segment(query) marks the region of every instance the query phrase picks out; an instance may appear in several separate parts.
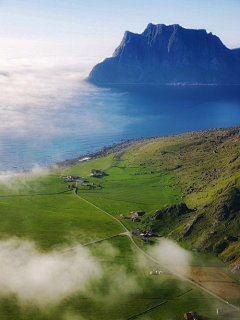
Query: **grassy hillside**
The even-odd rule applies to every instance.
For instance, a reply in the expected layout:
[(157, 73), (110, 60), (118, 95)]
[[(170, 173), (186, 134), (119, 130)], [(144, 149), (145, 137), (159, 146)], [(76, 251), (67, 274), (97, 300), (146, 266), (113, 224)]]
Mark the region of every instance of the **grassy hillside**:
[(146, 144), (138, 145), (134, 147), (121, 158), (129, 165), (138, 166), (143, 170), (148, 170), (159, 173), (159, 182), (165, 180), (163, 175), (172, 176), (172, 195), (175, 194), (175, 200), (169, 199), (169, 205), (180, 201), (186, 203), (189, 209), (187, 213), (181, 215), (166, 208), (159, 203), (159, 211), (162, 215), (159, 220), (154, 220), (154, 215), (149, 214), (145, 219), (146, 225), (150, 225), (157, 232), (161, 232), (170, 237), (195, 247), (203, 251), (216, 254), (229, 263), (240, 263), (240, 192), (240, 181), (239, 177), (240, 161), (240, 137), (239, 128), (231, 128), (227, 129), (218, 129), (189, 133), (156, 139)]
[[(105, 171), (106, 175), (101, 178), (89, 177), (88, 181), (98, 186), (79, 187), (78, 191), (83, 197), (118, 217), (123, 214), (130, 219), (130, 212), (136, 210), (144, 210), (148, 213), (140, 223), (133, 223), (126, 219), (122, 221), (128, 228), (148, 229), (167, 237), (172, 238), (199, 250), (217, 255), (229, 264), (240, 264), (240, 226), (240, 182), (239, 178), (240, 156), (239, 128), (223, 128), (158, 138), (146, 143), (138, 144), (120, 156), (116, 155), (111, 164)], [(188, 210), (184, 213), (180, 212), (174, 204), (186, 203)]]
[[(239, 128), (209, 130), (159, 138), (136, 145), (118, 153), (39, 176), (22, 176), (17, 179), (9, 179), (0, 185), (0, 254), (6, 250), (6, 239), (18, 239), (17, 246), (21, 247), (22, 240), (34, 241), (39, 252), (45, 254), (63, 250), (94, 241), (104, 239), (100, 242), (89, 245), (87, 251), (94, 263), (101, 271), (97, 277), (90, 271), (91, 277), (83, 291), (79, 287), (60, 299), (58, 303), (42, 308), (32, 300), (26, 306), (19, 302), (18, 289), (6, 293), (2, 284), (4, 276), (0, 277), (1, 292), (0, 297), (0, 319), (58, 319), (62, 320), (77, 319), (173, 319), (182, 319), (185, 312), (192, 310), (198, 311), (202, 319), (217, 319), (216, 308), (223, 308), (228, 312), (222, 319), (238, 318), (239, 314), (232, 307), (194, 285), (195, 282), (233, 304), (240, 306), (239, 275), (233, 274), (227, 266), (235, 266), (240, 264), (240, 212), (240, 186), (239, 179), (240, 157)], [(151, 239), (150, 245), (143, 245), (137, 231), (150, 230), (167, 238), (177, 240), (181, 247), (191, 251), (190, 261), (176, 259), (166, 263), (168, 267), (194, 281), (187, 282), (162, 267), (163, 274), (151, 276), (149, 272), (159, 269), (159, 265), (148, 259), (135, 247), (127, 236), (119, 236), (126, 229), (102, 210), (117, 218), (131, 231), (135, 231), (134, 241), (143, 250), (156, 257), (154, 250), (163, 242), (162, 238)], [(70, 182), (64, 181), (63, 174), (71, 174), (85, 177), (85, 186), (78, 182), (75, 196), (74, 190), (66, 187)], [(131, 211), (143, 210), (147, 213), (137, 222), (131, 221)], [(64, 264), (75, 255), (74, 249), (63, 253)], [(90, 175), (90, 169), (100, 169), (104, 171), (104, 176), (95, 177)], [(56, 280), (65, 286), (64, 276), (59, 280), (56, 274)], [(70, 273), (70, 263), (63, 275)], [(159, 256), (158, 261), (164, 262), (164, 257)], [(40, 280), (45, 273), (40, 269)], [(85, 270), (88, 266), (76, 264)], [(62, 261), (58, 257), (57, 266)], [(109, 239), (105, 238), (110, 236), (117, 236)], [(25, 271), (23, 278), (28, 277)], [(11, 247), (12, 253), (16, 249)], [(24, 261), (20, 266), (28, 263)], [(19, 288), (25, 292), (26, 288)], [(13, 267), (19, 264), (14, 262)]]

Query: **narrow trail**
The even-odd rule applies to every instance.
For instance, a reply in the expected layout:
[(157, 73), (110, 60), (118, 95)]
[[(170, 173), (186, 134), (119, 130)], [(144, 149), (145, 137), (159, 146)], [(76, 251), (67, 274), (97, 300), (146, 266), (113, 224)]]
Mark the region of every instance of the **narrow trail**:
[[(107, 212), (103, 210), (97, 206), (83, 198), (76, 193), (76, 187), (74, 190), (75, 197), (76, 196), (82, 200), (93, 206), (99, 210), (103, 212), (115, 220), (122, 225), (122, 227), (127, 231), (123, 233), (120, 234), (123, 235), (127, 235), (130, 239), (133, 244), (137, 249), (138, 250), (148, 258), (156, 263), (166, 269), (179, 278), (194, 285), (199, 288), (212, 295), (212, 296), (225, 303), (229, 306), (233, 308), (238, 311), (240, 311), (240, 308), (234, 305), (229, 303), (228, 301), (224, 299), (212, 292), (198, 284), (192, 280), (191, 280), (179, 273), (172, 269), (166, 265), (159, 262), (159, 261), (152, 257), (144, 251), (137, 245), (133, 239), (132, 234), (123, 224), (121, 221)], [(107, 239), (115, 236), (112, 236), (105, 239)], [(72, 249), (67, 249), (70, 250)]]
[(78, 246), (73, 247), (60, 251), (59, 251), (52, 253), (46, 255), (46, 256), (50, 256), (59, 254), (74, 250), (78, 248), (87, 246), (103, 241), (111, 238), (116, 237), (120, 235), (125, 235), (125, 233), (123, 233), (118, 234), (110, 236), (97, 240), (81, 245), (76, 245)]
[[(96, 243), (101, 242), (108, 239), (122, 235), (126, 235), (126, 233), (122, 233), (118, 234), (110, 236), (97, 240), (81, 245), (76, 245), (78, 246), (73, 247), (63, 250), (52, 253), (51, 253), (44, 255), (44, 257), (48, 256), (52, 256), (68, 252), (74, 250), (76, 250), (78, 248), (88, 246)], [(26, 264), (28, 262), (24, 262), (22, 263), (16, 266), (18, 266), (18, 267)], [(42, 255), (41, 257), (38, 259), (42, 259)]]

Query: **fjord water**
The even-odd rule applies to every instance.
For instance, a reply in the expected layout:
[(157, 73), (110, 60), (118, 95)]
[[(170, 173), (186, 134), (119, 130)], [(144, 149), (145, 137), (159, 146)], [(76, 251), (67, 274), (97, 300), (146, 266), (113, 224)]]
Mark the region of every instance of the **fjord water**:
[[(139, 85), (114, 85), (106, 87), (97, 87), (87, 83), (83, 83), (80, 90), (60, 108), (52, 108), (46, 105), (44, 113), (36, 122), (28, 126), (25, 134), (21, 134), (17, 131), (6, 130), (1, 134), (0, 163), (0, 171), (16, 171), (22, 169), (30, 169), (37, 165), (43, 167), (62, 160), (73, 158), (100, 150), (105, 146), (120, 142), (123, 140), (148, 136), (160, 136), (213, 128), (240, 125), (240, 86), (215, 86)], [(24, 109), (21, 114), (24, 115)]]

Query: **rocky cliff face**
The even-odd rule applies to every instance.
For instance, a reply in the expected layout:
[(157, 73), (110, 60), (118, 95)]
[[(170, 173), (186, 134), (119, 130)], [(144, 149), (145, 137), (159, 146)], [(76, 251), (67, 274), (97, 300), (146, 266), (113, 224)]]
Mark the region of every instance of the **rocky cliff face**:
[(204, 84), (240, 84), (240, 49), (231, 50), (224, 46), (220, 39), (216, 36), (203, 30), (199, 30), (185, 29), (178, 25), (174, 25), (166, 26), (162, 24), (157, 25), (149, 24), (142, 34), (136, 34), (126, 31), (120, 44), (111, 57), (96, 65), (91, 72), (87, 80), (95, 84), (132, 83), (162, 83), (160, 84), (175, 83)]

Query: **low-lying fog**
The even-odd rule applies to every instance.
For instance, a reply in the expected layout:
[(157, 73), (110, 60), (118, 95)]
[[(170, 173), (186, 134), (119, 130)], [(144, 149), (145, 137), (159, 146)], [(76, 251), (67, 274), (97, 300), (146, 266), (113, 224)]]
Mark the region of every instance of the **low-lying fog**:
[[(80, 246), (66, 253), (51, 252), (51, 254), (46, 254), (40, 253), (33, 241), (22, 240), (17, 238), (13, 238), (0, 242), (0, 286), (1, 296), (7, 297), (12, 294), (16, 294), (20, 305), (30, 304), (42, 308), (59, 304), (63, 298), (65, 298), (76, 292), (82, 292), (94, 299), (101, 299), (100, 296), (88, 289), (88, 285), (91, 280), (99, 280), (104, 273), (103, 269), (97, 258), (90, 254), (89, 249)], [(142, 285), (137, 278), (137, 274), (130, 273), (122, 266), (116, 264), (107, 275), (109, 286), (107, 296), (112, 297), (126, 296), (131, 293), (139, 293), (142, 289)], [(152, 255), (163, 263), (170, 264), (183, 264), (187, 267), (188, 262), (190, 258), (190, 254), (172, 241), (168, 240), (163, 240), (152, 250)], [(103, 255), (107, 255), (110, 260), (118, 255), (118, 249), (103, 241), (98, 248), (98, 254)], [(149, 260), (137, 251), (134, 256), (136, 259), (137, 267), (142, 266)]]
[(11, 170), (30, 169), (36, 165), (45, 166), (68, 158), (73, 158), (85, 152), (91, 151), (92, 146), (101, 148), (114, 139), (114, 135), (121, 133), (127, 125), (138, 121), (137, 117), (131, 119), (122, 113), (124, 96), (120, 93), (107, 96), (108, 89), (98, 88), (84, 81), (91, 69), (95, 63), (83, 57), (65, 58), (61, 57), (0, 60), (0, 85), (1, 89), (0, 102), (0, 117), (1, 121), (0, 128), (0, 171)]

